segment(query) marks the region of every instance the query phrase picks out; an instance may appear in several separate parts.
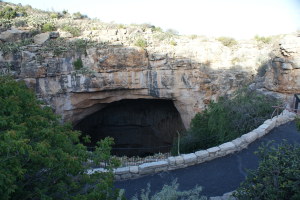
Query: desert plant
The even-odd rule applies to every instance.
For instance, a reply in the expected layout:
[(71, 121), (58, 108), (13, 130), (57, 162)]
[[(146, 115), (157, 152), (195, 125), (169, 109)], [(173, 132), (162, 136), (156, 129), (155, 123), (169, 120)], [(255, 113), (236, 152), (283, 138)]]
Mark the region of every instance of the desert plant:
[(194, 34), (192, 35), (190, 35), (189, 38), (193, 40), (197, 38), (198, 36)]
[(153, 32), (163, 32), (162, 28), (157, 26), (152, 26), (151, 28)]
[(134, 45), (138, 47), (145, 48), (147, 47), (147, 41), (141, 38), (140, 38), (136, 40), (134, 44)]
[(57, 19), (61, 17), (61, 14), (56, 12), (52, 13), (51, 12), (50, 17), (53, 19)]
[(87, 18), (87, 15), (84, 15), (79, 12), (75, 12), (77, 13), (73, 13), (73, 18), (76, 19), (80, 19)]
[(271, 43), (272, 39), (271, 37), (265, 37), (256, 35), (254, 38), (257, 42), (265, 44), (267, 44)]
[(237, 45), (238, 43), (234, 38), (228, 37), (220, 37), (216, 39), (221, 42), (224, 46), (231, 47)]
[(143, 189), (140, 194), (141, 195), (136, 194), (132, 199), (133, 200), (207, 200), (207, 198), (206, 197), (201, 195), (202, 189), (200, 186), (196, 186), (196, 187), (190, 190), (184, 191), (179, 191), (178, 189), (179, 185), (175, 179), (171, 184), (172, 185), (164, 185), (162, 189), (158, 192), (151, 196), (150, 197), (151, 190), (151, 186), (152, 185), (148, 184), (147, 189)]
[(285, 142), (277, 147), (276, 146), (264, 145), (260, 147), (257, 153), (260, 158), (260, 162), (257, 170), (249, 170), (245, 181), (243, 182), (233, 195), (239, 199), (248, 200), (256, 199), (265, 200), (275, 200), (279, 199), (284, 200), (296, 200), (300, 199), (300, 146), (288, 144)]
[(20, 51), (20, 47), (28, 45), (32, 43), (34, 41), (31, 39), (25, 39), (20, 41), (14, 42), (10, 42), (0, 43), (0, 47), (1, 51), (5, 54), (11, 53), (15, 53)]
[[(201, 113), (197, 113), (191, 122), (191, 127), (180, 139), (180, 153), (189, 153), (201, 149), (206, 149), (223, 143), (231, 140), (254, 129), (271, 116), (273, 110), (272, 106), (277, 105), (278, 101), (273, 97), (264, 95), (249, 89), (245, 88), (237, 91), (232, 98), (224, 97), (220, 97), (218, 102), (211, 102), (208, 106), (208, 108)], [(175, 144), (172, 149), (172, 154), (176, 155), (178, 151), (177, 147)]]
[(73, 62), (73, 63), (75, 70), (79, 70), (83, 68), (83, 63), (81, 58), (78, 58), (77, 60)]
[(0, 10), (0, 17), (6, 19), (12, 19), (16, 17), (17, 17), (17, 13), (16, 9), (15, 9), (11, 7), (7, 6), (5, 7)]
[(72, 37), (77, 37), (81, 35), (81, 29), (77, 27), (69, 25), (63, 25), (62, 28), (62, 30), (70, 33), (74, 36)]
[(177, 42), (175, 40), (171, 40), (170, 43), (170, 45), (175, 46), (177, 45)]
[(53, 23), (46, 23), (42, 25), (41, 30), (43, 32), (49, 32), (57, 30), (56, 29), (56, 28)]

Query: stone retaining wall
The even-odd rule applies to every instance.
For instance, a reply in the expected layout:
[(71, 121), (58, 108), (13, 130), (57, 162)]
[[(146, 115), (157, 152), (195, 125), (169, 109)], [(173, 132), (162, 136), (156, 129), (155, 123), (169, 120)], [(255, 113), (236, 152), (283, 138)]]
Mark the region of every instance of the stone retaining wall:
[[(218, 146), (188, 154), (182, 154), (178, 156), (173, 156), (161, 161), (146, 163), (136, 166), (130, 166), (126, 167), (118, 168), (114, 170), (116, 180), (121, 180), (137, 178), (138, 177), (149, 174), (181, 168), (201, 163), (215, 159), (219, 157), (225, 156), (241, 150), (247, 148), (248, 145), (269, 132), (275, 127), (279, 126), (295, 119), (296, 115), (297, 114), (284, 110), (280, 115), (267, 120), (261, 125), (257, 128), (246, 134), (229, 142), (224, 143)], [(88, 173), (93, 173), (98, 171), (102, 172), (106, 170), (102, 168), (96, 168), (88, 171)]]

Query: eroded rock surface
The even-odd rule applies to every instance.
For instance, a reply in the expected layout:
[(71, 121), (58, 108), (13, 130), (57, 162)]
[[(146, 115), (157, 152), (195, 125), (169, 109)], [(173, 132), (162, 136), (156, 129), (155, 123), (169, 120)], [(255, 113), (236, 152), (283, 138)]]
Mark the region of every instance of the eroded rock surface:
[[(12, 74), (18, 79), (23, 79), (30, 87), (34, 89), (38, 96), (54, 109), (56, 113), (62, 115), (64, 121), (70, 121), (75, 125), (87, 116), (104, 108), (106, 104), (125, 99), (163, 99), (172, 100), (181, 117), (185, 127), (189, 127), (190, 120), (197, 112), (201, 112), (210, 101), (215, 100), (218, 96), (231, 93), (240, 86), (254, 80), (261, 65), (267, 63), (265, 76), (260, 79), (260, 86), (278, 92), (290, 93), (299, 92), (299, 38), (295, 36), (289, 36), (283, 39), (280, 46), (267, 45), (263, 47), (259, 46), (253, 41), (241, 41), (237, 46), (229, 48), (214, 40), (194, 40), (182, 38), (177, 40), (176, 46), (170, 45), (155, 45), (151, 43), (150, 32), (143, 33), (145, 38), (150, 38), (148, 47), (144, 49), (128, 45), (124, 45), (131, 34), (130, 30), (123, 29), (114, 31), (112, 30), (101, 33), (88, 32), (88, 34), (95, 39), (104, 38), (111, 38), (112, 44), (81, 49), (59, 49), (51, 46), (51, 42), (58, 40), (53, 37), (41, 44), (33, 44), (20, 47), (20, 51), (12, 53), (0, 52), (0, 69), (2, 74)], [(75, 69), (74, 62), (82, 59), (82, 65), (80, 69)], [(282, 53), (277, 57), (271, 54), (275, 48)], [(12, 31), (19, 35), (19, 31)], [(113, 43), (115, 41), (123, 45)]]

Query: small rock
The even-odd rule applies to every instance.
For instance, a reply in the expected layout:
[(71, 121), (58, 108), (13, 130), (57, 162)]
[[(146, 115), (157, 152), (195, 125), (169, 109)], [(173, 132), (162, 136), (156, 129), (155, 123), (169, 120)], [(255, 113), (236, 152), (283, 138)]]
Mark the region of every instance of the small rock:
[(282, 69), (287, 70), (292, 70), (293, 68), (292, 64), (290, 63), (283, 63), (282, 65)]
[(55, 39), (59, 37), (59, 32), (50, 32), (50, 36), (49, 34), (50, 38), (51, 39)]
[(195, 163), (197, 160), (197, 156), (193, 153), (189, 153), (191, 154), (183, 154), (182, 156), (184, 160), (184, 161), (186, 164), (191, 163)]
[(182, 156), (177, 156), (176, 155), (175, 160), (176, 165), (179, 165), (184, 163), (184, 160)]
[(221, 150), (222, 151), (226, 152), (227, 151), (234, 150), (235, 149), (235, 145), (231, 142), (226, 142), (228, 143), (224, 143), (219, 146), (219, 147)]
[(5, 31), (0, 34), (0, 40), (6, 42), (14, 42), (18, 40), (24, 39), (24, 38), (28, 37), (29, 34), (27, 32), (16, 29), (13, 28), (13, 29)]
[(33, 40), (34, 38), (34, 43), (38, 44), (42, 44), (46, 42), (46, 41), (50, 39), (50, 33), (48, 32), (44, 33), (42, 33), (35, 36), (34, 36)]
[(206, 150), (210, 153), (208, 154), (213, 154), (217, 153), (220, 149), (219, 147), (213, 147)]
[(138, 173), (139, 171), (138, 166), (130, 166), (129, 169), (130, 172), (133, 173)]
[(72, 38), (73, 36), (70, 32), (62, 31), (59, 32), (60, 37), (65, 38)]
[(129, 173), (129, 167), (121, 167), (123, 168), (118, 168), (114, 170), (114, 173), (118, 175), (125, 174)]

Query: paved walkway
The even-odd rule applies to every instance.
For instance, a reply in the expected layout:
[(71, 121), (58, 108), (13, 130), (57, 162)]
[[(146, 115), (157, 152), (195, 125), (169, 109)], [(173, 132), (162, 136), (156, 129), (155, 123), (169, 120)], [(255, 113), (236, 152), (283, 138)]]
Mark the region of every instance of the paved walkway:
[(132, 180), (119, 181), (115, 183), (115, 187), (125, 189), (126, 193), (126, 197), (130, 199), (134, 194), (138, 193), (143, 189), (147, 188), (147, 183), (151, 183), (151, 192), (153, 193), (159, 191), (164, 184), (170, 184), (175, 178), (180, 185), (178, 189), (183, 190), (193, 189), (197, 185), (203, 186), (203, 195), (210, 196), (220, 196), (227, 192), (234, 191), (245, 178), (246, 174), (246, 169), (255, 169), (258, 165), (258, 157), (254, 153), (261, 144), (273, 140), (278, 144), (282, 142), (285, 138), (290, 143), (300, 143), (300, 134), (296, 129), (295, 122), (290, 122), (273, 129), (270, 133), (251, 144), (245, 149), (237, 153), (223, 157), (207, 162), (185, 168), (146, 176)]

